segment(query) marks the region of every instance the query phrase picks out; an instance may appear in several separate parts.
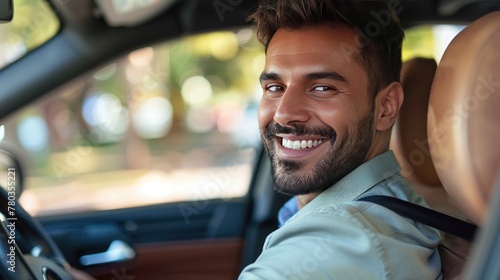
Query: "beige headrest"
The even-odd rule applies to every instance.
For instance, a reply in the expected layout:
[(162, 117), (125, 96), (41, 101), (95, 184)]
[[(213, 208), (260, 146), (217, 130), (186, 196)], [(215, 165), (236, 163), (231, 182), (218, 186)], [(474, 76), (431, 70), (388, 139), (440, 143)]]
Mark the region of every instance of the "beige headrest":
[(485, 216), (489, 200), (500, 165), (500, 12), (496, 12), (478, 19), (458, 34), (448, 47), (438, 67), (432, 87), (428, 115), (428, 125), (429, 145), (433, 161), (440, 179), (447, 191), (469, 218), (477, 223), (481, 223)]
[(402, 175), (412, 182), (427, 186), (441, 186), (438, 176), (436, 172), (429, 152), (427, 132), (427, 121), (428, 106), (432, 82), (437, 67), (436, 63), (433, 59), (417, 58), (404, 62), (401, 72), (401, 82), (404, 92), (404, 101), (402, 105), (391, 135), (391, 147), (403, 169)]

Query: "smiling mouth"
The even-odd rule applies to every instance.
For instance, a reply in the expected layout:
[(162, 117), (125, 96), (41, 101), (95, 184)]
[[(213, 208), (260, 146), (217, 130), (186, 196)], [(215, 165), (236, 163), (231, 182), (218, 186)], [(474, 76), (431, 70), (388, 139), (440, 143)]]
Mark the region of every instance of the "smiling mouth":
[(281, 138), (281, 145), (286, 148), (289, 149), (295, 150), (299, 150), (317, 147), (318, 146), (324, 142), (324, 140), (323, 139), (307, 140), (291, 140), (283, 138)]

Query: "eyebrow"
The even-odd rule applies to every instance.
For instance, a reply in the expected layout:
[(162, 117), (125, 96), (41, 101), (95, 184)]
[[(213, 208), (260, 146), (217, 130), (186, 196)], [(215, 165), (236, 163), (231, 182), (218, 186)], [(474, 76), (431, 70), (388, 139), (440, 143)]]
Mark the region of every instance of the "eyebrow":
[[(303, 76), (304, 79), (308, 80), (325, 79), (329, 79), (341, 82), (348, 83), (348, 82), (343, 76), (336, 72), (332, 71), (330, 72), (315, 72), (309, 73)], [(259, 79), (260, 83), (270, 80), (280, 80), (280, 75), (276, 73), (272, 72), (264, 72), (260, 75)]]
[(336, 72), (332, 71), (333, 72), (316, 72), (310, 73), (305, 75), (304, 78), (308, 80), (325, 79), (329, 79), (341, 82), (348, 83), (346, 79), (343, 76)]
[(260, 75), (259, 79), (260, 83), (263, 83), (264, 81), (273, 80), (279, 80), (280, 78), (280, 76), (276, 73), (268, 72), (264, 72)]

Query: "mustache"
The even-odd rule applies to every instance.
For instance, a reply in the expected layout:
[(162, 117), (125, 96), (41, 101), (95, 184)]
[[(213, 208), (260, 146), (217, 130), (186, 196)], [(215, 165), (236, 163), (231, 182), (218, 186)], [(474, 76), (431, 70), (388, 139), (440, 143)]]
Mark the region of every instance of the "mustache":
[(300, 124), (294, 124), (287, 126), (283, 126), (277, 123), (273, 124), (270, 124), (266, 127), (265, 132), (265, 137), (269, 140), (273, 138), (278, 134), (289, 134), (293, 135), (300, 136), (310, 135), (319, 136), (331, 139), (332, 143), (336, 139), (337, 135), (336, 131), (332, 128), (328, 126), (314, 127), (308, 127), (304, 125)]

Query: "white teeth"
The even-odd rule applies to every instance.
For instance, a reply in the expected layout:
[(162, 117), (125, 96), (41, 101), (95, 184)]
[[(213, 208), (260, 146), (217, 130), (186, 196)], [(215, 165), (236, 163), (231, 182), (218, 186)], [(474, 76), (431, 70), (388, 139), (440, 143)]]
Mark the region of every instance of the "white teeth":
[(297, 150), (301, 149), (310, 148), (320, 145), (323, 141), (324, 140), (308, 140), (296, 141), (288, 140), (284, 138), (282, 138), (282, 146), (289, 149)]
[(291, 149), (293, 149), (293, 141), (285, 139), (283, 139), (282, 144), (285, 147)]
[(307, 141), (306, 140), (302, 140), (301, 143), (300, 148), (303, 149), (307, 147)]
[(300, 141), (293, 141), (293, 148), (291, 148), (295, 150), (300, 149), (300, 144), (301, 146)]

